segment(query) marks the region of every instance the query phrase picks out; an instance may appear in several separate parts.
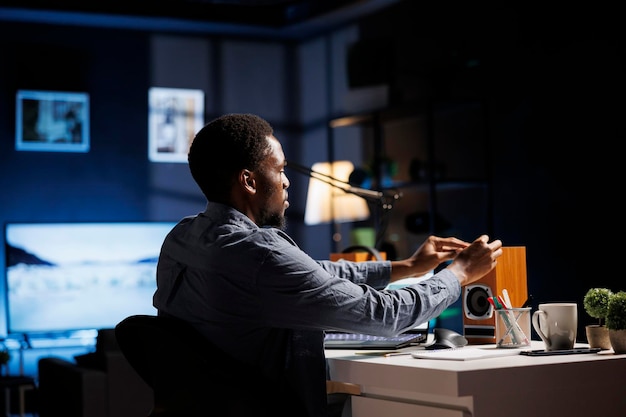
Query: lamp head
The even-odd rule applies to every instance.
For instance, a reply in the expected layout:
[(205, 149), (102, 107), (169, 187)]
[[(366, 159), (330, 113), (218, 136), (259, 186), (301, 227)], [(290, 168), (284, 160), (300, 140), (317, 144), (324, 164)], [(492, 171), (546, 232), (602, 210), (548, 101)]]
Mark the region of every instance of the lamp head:
[[(370, 217), (370, 212), (366, 201), (362, 197), (343, 191), (349, 188), (348, 182), (350, 175), (354, 170), (354, 166), (350, 161), (319, 162), (312, 166), (312, 173), (309, 182), (305, 213), (305, 224), (310, 225), (335, 222), (336, 223), (366, 220)], [(324, 180), (317, 179), (314, 173), (323, 174)]]

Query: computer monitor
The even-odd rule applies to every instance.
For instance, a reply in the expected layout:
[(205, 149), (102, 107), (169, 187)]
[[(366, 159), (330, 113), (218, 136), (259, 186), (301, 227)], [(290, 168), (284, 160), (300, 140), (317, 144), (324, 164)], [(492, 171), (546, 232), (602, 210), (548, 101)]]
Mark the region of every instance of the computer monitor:
[(68, 222), (64, 223), (5, 223), (4, 230), (6, 260), (5, 265), (5, 286), (8, 332), (30, 335), (53, 334), (83, 330), (111, 328), (128, 315), (137, 314), (156, 314), (152, 299), (156, 286), (156, 266), (161, 246), (166, 235), (176, 223), (172, 222)]

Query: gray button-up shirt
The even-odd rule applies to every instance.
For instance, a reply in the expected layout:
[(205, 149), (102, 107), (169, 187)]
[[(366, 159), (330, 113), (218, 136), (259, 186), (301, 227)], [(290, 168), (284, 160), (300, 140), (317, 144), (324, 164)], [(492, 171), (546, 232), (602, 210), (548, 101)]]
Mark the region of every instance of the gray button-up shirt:
[(430, 278), (401, 289), (383, 290), (390, 280), (391, 266), (390, 261), (347, 262), (316, 261), (303, 252), (286, 233), (275, 228), (260, 228), (239, 211), (222, 204), (209, 203), (204, 213), (184, 218), (169, 234), (163, 244), (157, 268), (157, 289), (154, 295), (154, 305), (159, 311), (189, 321), (212, 342), (238, 359), (253, 363), (263, 362), (270, 346), (279, 341), (271, 340), (277, 329), (318, 330), (330, 329), (382, 335), (394, 335), (436, 317), (460, 296), (461, 288), (454, 274), (445, 269)]

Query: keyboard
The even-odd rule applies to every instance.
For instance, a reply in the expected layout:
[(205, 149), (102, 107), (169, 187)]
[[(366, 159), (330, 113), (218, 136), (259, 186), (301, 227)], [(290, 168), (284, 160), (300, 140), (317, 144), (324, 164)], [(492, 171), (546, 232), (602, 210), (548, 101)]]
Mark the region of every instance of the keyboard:
[(426, 341), (427, 333), (405, 333), (395, 336), (378, 336), (363, 334), (336, 332), (327, 332), (325, 335), (325, 348), (336, 349), (372, 349), (393, 350), (402, 348), (413, 344), (417, 344)]

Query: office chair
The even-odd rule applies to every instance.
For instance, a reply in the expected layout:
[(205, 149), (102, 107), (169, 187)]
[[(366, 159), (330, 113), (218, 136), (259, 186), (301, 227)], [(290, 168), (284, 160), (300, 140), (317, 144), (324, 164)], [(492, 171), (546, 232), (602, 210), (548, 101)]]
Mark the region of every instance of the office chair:
[(123, 319), (115, 328), (117, 340), (122, 352), (136, 372), (154, 390), (154, 405), (147, 417), (187, 417), (214, 416), (227, 417), (260, 416), (259, 410), (272, 410), (271, 415), (320, 415), (317, 410), (311, 411), (320, 401), (324, 403), (325, 388), (334, 395), (338, 393), (359, 394), (358, 386), (331, 382), (319, 392), (316, 376), (310, 375), (313, 366), (317, 368), (319, 363), (307, 364), (294, 359), (295, 365), (285, 375), (297, 374), (312, 382), (303, 388), (304, 395), (294, 390), (294, 380), (288, 377), (272, 378), (246, 364), (232, 358), (204, 338), (189, 324), (174, 317), (142, 315), (134, 315)]
[(192, 329), (186, 323), (163, 317), (138, 315), (128, 317), (116, 325), (115, 332), (120, 349), (138, 375), (154, 390), (154, 403), (148, 417), (163, 417), (179, 415), (199, 416), (210, 415), (208, 410), (213, 406), (222, 406), (221, 401), (216, 404), (207, 398), (216, 382), (213, 376), (212, 364), (219, 361), (209, 359), (212, 353), (218, 354)]

